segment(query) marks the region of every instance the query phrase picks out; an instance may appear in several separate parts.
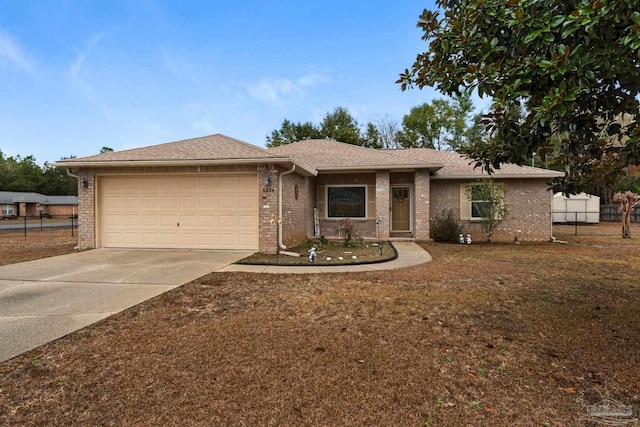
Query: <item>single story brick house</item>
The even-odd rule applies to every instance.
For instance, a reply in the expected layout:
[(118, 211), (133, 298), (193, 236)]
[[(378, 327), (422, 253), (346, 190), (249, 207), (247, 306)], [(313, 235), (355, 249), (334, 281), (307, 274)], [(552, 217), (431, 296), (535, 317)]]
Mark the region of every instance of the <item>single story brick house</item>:
[(76, 214), (78, 202), (76, 196), (53, 196), (30, 192), (18, 192), (0, 191), (0, 196), (1, 218), (15, 218), (19, 217), (48, 215), (55, 216), (68, 216)]
[[(224, 135), (208, 136), (146, 147), (60, 161), (54, 165), (68, 168), (79, 179), (79, 248), (164, 248), (250, 250), (271, 253), (302, 242), (316, 235), (339, 238), (345, 218), (350, 219), (357, 234), (364, 239), (412, 238), (418, 240), (429, 240), (430, 224), (445, 209), (452, 209), (462, 225), (480, 240), (479, 218), (474, 218), (473, 202), (467, 199), (465, 187), (487, 175), (457, 154), (427, 149), (378, 150), (328, 140), (307, 140), (269, 149), (264, 149)], [(494, 236), (494, 240), (546, 241), (551, 238), (551, 208), (553, 194), (547, 190), (548, 183), (558, 172), (526, 166), (504, 165), (492, 178), (506, 184), (509, 213)]]

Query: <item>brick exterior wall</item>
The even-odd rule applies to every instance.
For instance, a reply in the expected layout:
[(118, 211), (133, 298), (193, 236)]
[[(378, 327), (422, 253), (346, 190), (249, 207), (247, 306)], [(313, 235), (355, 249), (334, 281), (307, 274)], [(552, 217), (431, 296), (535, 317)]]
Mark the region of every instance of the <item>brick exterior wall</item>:
[[(354, 239), (372, 240), (376, 240), (376, 224), (375, 220), (352, 220)], [(320, 220), (320, 230), (322, 235), (331, 240), (337, 240), (342, 238), (341, 229), (343, 222), (342, 220)]]
[(283, 244), (288, 247), (303, 243), (313, 234), (313, 210), (316, 198), (315, 188), (312, 177), (306, 177), (293, 173), (283, 176), (283, 191), (282, 195), (283, 209)]
[[(493, 234), (493, 241), (513, 241), (515, 237), (522, 241), (548, 241), (551, 237), (551, 206), (553, 194), (547, 190), (547, 179), (509, 179), (504, 181), (506, 188), (505, 202), (509, 210), (508, 215)], [(430, 220), (434, 221), (436, 217), (442, 213), (443, 209), (452, 209), (456, 218), (460, 218), (460, 210), (461, 196), (460, 185), (470, 183), (474, 181), (448, 180), (432, 180), (430, 193), (431, 205)], [(486, 241), (486, 236), (482, 231), (479, 221), (459, 220), (460, 224), (464, 226), (465, 232), (471, 234), (474, 241)]]
[[(319, 186), (334, 185), (365, 185), (371, 187), (376, 187), (376, 173), (358, 173), (346, 174), (329, 174), (317, 176), (315, 180), (315, 187)], [(326, 218), (325, 206), (318, 206), (320, 215), (319, 220), (320, 234), (330, 239), (337, 239), (341, 238), (341, 228), (343, 220)], [(376, 221), (374, 219), (376, 212), (369, 212), (369, 218), (363, 219), (352, 219), (353, 228), (356, 238), (360, 238), (372, 240), (376, 238)], [(314, 228), (311, 228), (312, 233)]]
[(430, 176), (429, 171), (423, 170), (419, 170), (415, 172), (414, 181), (414, 236), (416, 240), (425, 241), (430, 239), (430, 209), (431, 205), (430, 200)]
[[(263, 253), (276, 254), (278, 249), (278, 176), (280, 169), (277, 167), (269, 165), (258, 166), (259, 210), (259, 251)], [(269, 188), (264, 185), (265, 177), (269, 177), (271, 184)]]
[(77, 207), (73, 205), (45, 205), (44, 208), (44, 213), (54, 216), (69, 216), (77, 213)]
[(410, 172), (402, 172), (400, 173), (391, 173), (390, 176), (390, 184), (394, 185), (395, 184), (411, 184), (411, 186), (414, 182), (414, 173)]
[[(78, 178), (78, 245), (79, 249), (90, 249), (96, 247), (96, 232), (95, 228), (96, 204), (96, 180), (95, 173), (89, 170), (79, 172)], [(84, 188), (82, 184), (83, 179), (87, 179), (88, 187)]]
[(27, 216), (31, 217), (32, 216), (40, 216), (40, 204), (38, 203), (20, 202), (17, 209), (18, 215), (22, 217)]
[(378, 238), (387, 240), (390, 236), (390, 175), (389, 171), (376, 171), (376, 218), (378, 219), (382, 218), (378, 226)]

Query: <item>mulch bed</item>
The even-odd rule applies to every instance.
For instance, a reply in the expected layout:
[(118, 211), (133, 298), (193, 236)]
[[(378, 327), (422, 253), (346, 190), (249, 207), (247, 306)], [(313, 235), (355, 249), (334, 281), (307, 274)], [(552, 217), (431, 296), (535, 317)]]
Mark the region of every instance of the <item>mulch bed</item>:
[[(281, 254), (269, 254), (257, 253), (239, 261), (238, 264), (259, 265), (282, 265), (311, 266), (351, 265), (366, 264), (386, 262), (397, 258), (397, 252), (393, 244), (387, 241), (377, 242), (355, 242), (348, 246), (338, 241), (318, 245), (313, 242), (309, 242), (287, 249), (288, 252), (300, 254), (301, 256), (297, 257)], [(317, 249), (315, 262), (309, 262), (309, 250), (312, 246)]]
[(637, 416), (640, 405), (640, 227), (634, 224), (632, 240), (618, 238), (618, 224), (583, 227), (575, 237), (572, 228), (555, 227), (554, 235), (568, 244), (424, 245), (434, 258), (431, 263), (400, 270), (348, 274), (280, 275), (237, 273), (214, 273), (0, 365), (0, 425), (396, 425), (473, 426), (591, 426), (578, 399), (580, 392), (594, 388), (633, 407)]

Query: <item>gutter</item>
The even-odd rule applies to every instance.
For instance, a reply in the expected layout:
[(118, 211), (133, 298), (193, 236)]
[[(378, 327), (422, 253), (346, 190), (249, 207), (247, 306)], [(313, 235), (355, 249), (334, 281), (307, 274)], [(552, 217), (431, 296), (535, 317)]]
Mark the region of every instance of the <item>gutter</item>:
[(278, 228), (278, 237), (277, 235), (278, 243), (278, 247), (283, 250), (287, 250), (287, 247), (283, 245), (282, 240), (282, 223), (283, 225), (282, 218), (283, 213), (282, 192), (283, 187), (282, 184), (282, 177), (289, 174), (293, 173), (296, 169), (296, 165), (294, 163), (291, 169), (279, 174), (278, 191), (278, 222), (280, 222), (280, 226)]

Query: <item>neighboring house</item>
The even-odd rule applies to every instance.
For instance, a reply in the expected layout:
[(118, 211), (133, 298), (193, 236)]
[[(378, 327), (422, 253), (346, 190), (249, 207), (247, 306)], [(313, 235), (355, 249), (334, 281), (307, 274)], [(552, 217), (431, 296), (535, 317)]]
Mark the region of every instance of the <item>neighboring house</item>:
[[(469, 165), (469, 161), (456, 154), (427, 149), (378, 150), (327, 140), (307, 140), (266, 150), (223, 135), (216, 135), (56, 162), (55, 166), (68, 168), (79, 177), (79, 247), (84, 248), (107, 247), (148, 248), (237, 249), (274, 253), (277, 249), (292, 246), (313, 237), (316, 230), (327, 238), (339, 237), (344, 218), (350, 218), (358, 235), (366, 239), (412, 238), (418, 240), (429, 240), (430, 223), (445, 209), (452, 209), (466, 228), (473, 234), (479, 233), (479, 218), (473, 218), (473, 202), (466, 198), (466, 186), (487, 175)], [(539, 168), (504, 165), (492, 178), (506, 184), (509, 214), (493, 237), (497, 240), (545, 241), (551, 239), (551, 214), (552, 194), (547, 191), (548, 181), (560, 173)]]
[(16, 192), (0, 191), (0, 204), (2, 211), (2, 219), (19, 217), (48, 215), (55, 216), (62, 216), (77, 215), (78, 198), (75, 196), (52, 196), (29, 192)]

